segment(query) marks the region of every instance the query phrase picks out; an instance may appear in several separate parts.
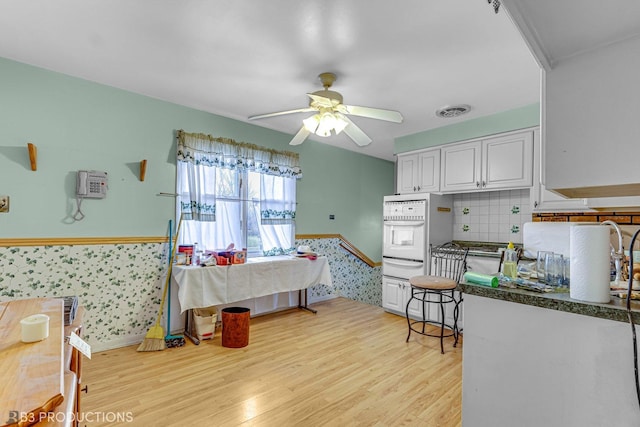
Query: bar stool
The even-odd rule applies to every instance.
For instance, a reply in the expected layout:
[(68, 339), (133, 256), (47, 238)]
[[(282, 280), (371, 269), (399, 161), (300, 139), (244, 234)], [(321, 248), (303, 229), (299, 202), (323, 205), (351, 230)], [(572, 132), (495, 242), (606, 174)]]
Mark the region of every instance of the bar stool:
[[(459, 306), (462, 301), (462, 293), (456, 298), (455, 291), (466, 267), (467, 248), (463, 248), (453, 243), (447, 243), (430, 250), (431, 256), (431, 275), (423, 275), (411, 277), (409, 281), (411, 288), (411, 295), (406, 307), (406, 316), (409, 329), (406, 342), (408, 342), (412, 331), (422, 335), (440, 337), (441, 354), (444, 354), (444, 348), (443, 341), (445, 337), (454, 337), (454, 348), (458, 344), (459, 330), (457, 324), (459, 313)], [(417, 320), (410, 317), (409, 312), (410, 305), (415, 300), (420, 301), (422, 318)], [(445, 304), (453, 304), (453, 324), (447, 324), (445, 316)], [(440, 326), (440, 333), (436, 335), (426, 331), (426, 324)], [(433, 314), (428, 312), (431, 305), (440, 310)], [(449, 329), (451, 333), (445, 334), (445, 328)]]

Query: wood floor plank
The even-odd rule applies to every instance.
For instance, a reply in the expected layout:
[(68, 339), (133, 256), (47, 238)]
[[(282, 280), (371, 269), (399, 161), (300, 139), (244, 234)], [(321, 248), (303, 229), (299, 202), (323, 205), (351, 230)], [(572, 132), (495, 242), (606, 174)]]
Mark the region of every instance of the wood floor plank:
[[(384, 312), (381, 308), (342, 298), (337, 298), (312, 305), (318, 314), (296, 309), (251, 318), (249, 346), (239, 349), (222, 348), (219, 328), (213, 339), (196, 346), (187, 340), (186, 346), (157, 352), (137, 352), (135, 346), (97, 353), (83, 364), (83, 383), (89, 386), (89, 393), (82, 396), (83, 412), (103, 414), (128, 414), (132, 420), (119, 425), (164, 426), (205, 425), (212, 426), (461, 426), (461, 378), (462, 342), (454, 349), (452, 337), (445, 339), (445, 355), (440, 354), (439, 339), (414, 335), (406, 344), (407, 323), (404, 318)], [(108, 422), (91, 422), (90, 426), (117, 425), (112, 416)]]

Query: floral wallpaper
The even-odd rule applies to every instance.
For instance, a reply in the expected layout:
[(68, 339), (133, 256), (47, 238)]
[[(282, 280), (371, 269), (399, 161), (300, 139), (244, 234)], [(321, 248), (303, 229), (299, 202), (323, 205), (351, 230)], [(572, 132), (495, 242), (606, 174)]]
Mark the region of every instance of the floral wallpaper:
[(316, 253), (327, 256), (331, 272), (333, 284), (333, 289), (320, 285), (313, 287), (309, 289), (309, 301), (324, 299), (329, 295), (340, 296), (377, 306), (382, 306), (382, 275), (380, 266), (372, 268), (339, 246), (340, 238), (328, 238), (326, 239), (312, 239), (296, 240), (296, 246), (307, 245)]
[[(94, 351), (99, 351), (140, 342), (156, 318), (164, 286), (167, 255), (167, 244), (141, 243), (134, 244), (0, 247), (0, 302), (18, 299), (77, 295), (80, 303), (85, 309), (83, 338), (93, 347)], [(381, 267), (372, 268), (339, 247), (339, 238), (297, 240), (295, 245), (309, 245), (313, 251), (328, 257), (333, 283), (332, 289), (322, 284), (309, 289), (309, 302), (340, 296), (374, 305), (381, 306)]]

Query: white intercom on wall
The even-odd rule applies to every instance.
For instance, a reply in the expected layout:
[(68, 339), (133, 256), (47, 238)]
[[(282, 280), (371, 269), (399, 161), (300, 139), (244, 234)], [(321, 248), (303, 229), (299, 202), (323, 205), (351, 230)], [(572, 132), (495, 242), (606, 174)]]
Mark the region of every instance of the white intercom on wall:
[(106, 196), (108, 185), (108, 178), (106, 172), (94, 171), (85, 171), (81, 170), (77, 172), (77, 188), (76, 195), (80, 198), (105, 198)]

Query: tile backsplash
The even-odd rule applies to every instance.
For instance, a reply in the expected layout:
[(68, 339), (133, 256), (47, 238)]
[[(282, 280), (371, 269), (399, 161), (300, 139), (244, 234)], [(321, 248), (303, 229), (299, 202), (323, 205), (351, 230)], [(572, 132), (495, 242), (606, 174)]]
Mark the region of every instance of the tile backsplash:
[(529, 189), (509, 190), (489, 192), (457, 194), (453, 196), (454, 224), (453, 239), (464, 241), (495, 242), (507, 242), (522, 243), (522, 232), (523, 224), (532, 220)]

